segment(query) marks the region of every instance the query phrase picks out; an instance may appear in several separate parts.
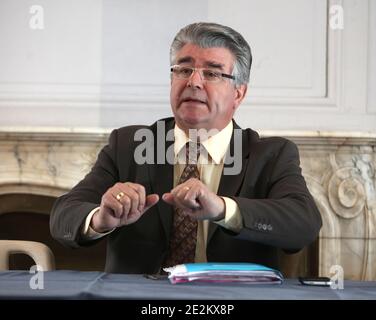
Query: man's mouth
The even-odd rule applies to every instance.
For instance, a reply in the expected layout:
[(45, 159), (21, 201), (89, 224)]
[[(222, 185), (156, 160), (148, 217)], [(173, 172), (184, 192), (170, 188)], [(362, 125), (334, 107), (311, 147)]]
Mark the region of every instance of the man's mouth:
[(204, 100), (199, 99), (195, 98), (186, 98), (184, 99), (183, 99), (181, 103), (185, 102), (196, 103), (201, 103), (206, 104), (206, 101)]

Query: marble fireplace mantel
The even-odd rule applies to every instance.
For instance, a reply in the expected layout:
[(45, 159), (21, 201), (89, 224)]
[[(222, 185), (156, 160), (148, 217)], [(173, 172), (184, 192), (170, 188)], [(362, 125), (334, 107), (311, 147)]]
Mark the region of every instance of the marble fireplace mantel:
[[(339, 265), (343, 268), (346, 279), (376, 280), (376, 133), (368, 133), (305, 131), (261, 131), (261, 136), (284, 136), (297, 143), (299, 148), (303, 173), (322, 215), (323, 225), (319, 239), (319, 274), (329, 276), (331, 266)], [(12, 128), (0, 127), (0, 195), (16, 193), (44, 195), (57, 197), (71, 188), (86, 174), (94, 162), (101, 147), (106, 144), (109, 130), (49, 128)]]

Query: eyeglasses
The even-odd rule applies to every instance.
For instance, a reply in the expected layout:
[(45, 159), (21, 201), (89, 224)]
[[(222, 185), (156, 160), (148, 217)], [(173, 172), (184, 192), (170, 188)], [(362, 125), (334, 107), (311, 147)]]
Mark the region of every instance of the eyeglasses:
[(215, 70), (204, 68), (197, 68), (186, 66), (174, 65), (172, 66), (171, 67), (171, 73), (178, 79), (189, 79), (195, 71), (199, 72), (202, 79), (209, 82), (219, 82), (224, 78), (235, 80), (235, 77), (231, 75), (222, 73)]

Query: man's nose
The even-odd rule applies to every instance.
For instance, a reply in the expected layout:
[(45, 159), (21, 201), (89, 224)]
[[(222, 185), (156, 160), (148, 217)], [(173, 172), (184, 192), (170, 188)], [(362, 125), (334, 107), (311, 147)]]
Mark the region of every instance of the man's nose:
[(196, 70), (194, 70), (192, 74), (188, 80), (187, 86), (190, 87), (200, 89), (204, 88), (203, 87), (203, 81), (202, 76), (200, 71)]

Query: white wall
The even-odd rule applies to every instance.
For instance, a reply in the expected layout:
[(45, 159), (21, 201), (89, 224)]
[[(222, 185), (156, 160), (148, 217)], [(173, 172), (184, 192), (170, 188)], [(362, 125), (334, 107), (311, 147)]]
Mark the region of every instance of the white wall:
[(368, 26), (369, 33), (368, 40), (369, 38), (368, 47), (368, 86), (367, 109), (367, 113), (375, 115), (376, 113), (376, 1), (370, 1), (369, 6), (369, 28)]
[[(261, 129), (320, 130), (341, 131), (376, 131), (376, 5), (374, 0), (205, 0), (180, 1), (166, 0), (38, 0), (0, 0), (0, 126), (35, 126), (100, 127), (111, 128), (134, 123), (150, 123), (161, 117), (170, 115), (169, 98), (169, 46), (176, 32), (186, 24), (196, 21), (213, 21), (229, 25), (241, 32), (250, 43), (254, 59), (248, 96), (235, 117), (241, 125)], [(45, 29), (40, 30), (29, 29), (30, 7), (35, 4), (41, 5), (44, 10)], [(334, 30), (329, 27), (329, 7), (340, 4), (344, 9), (344, 30)]]

